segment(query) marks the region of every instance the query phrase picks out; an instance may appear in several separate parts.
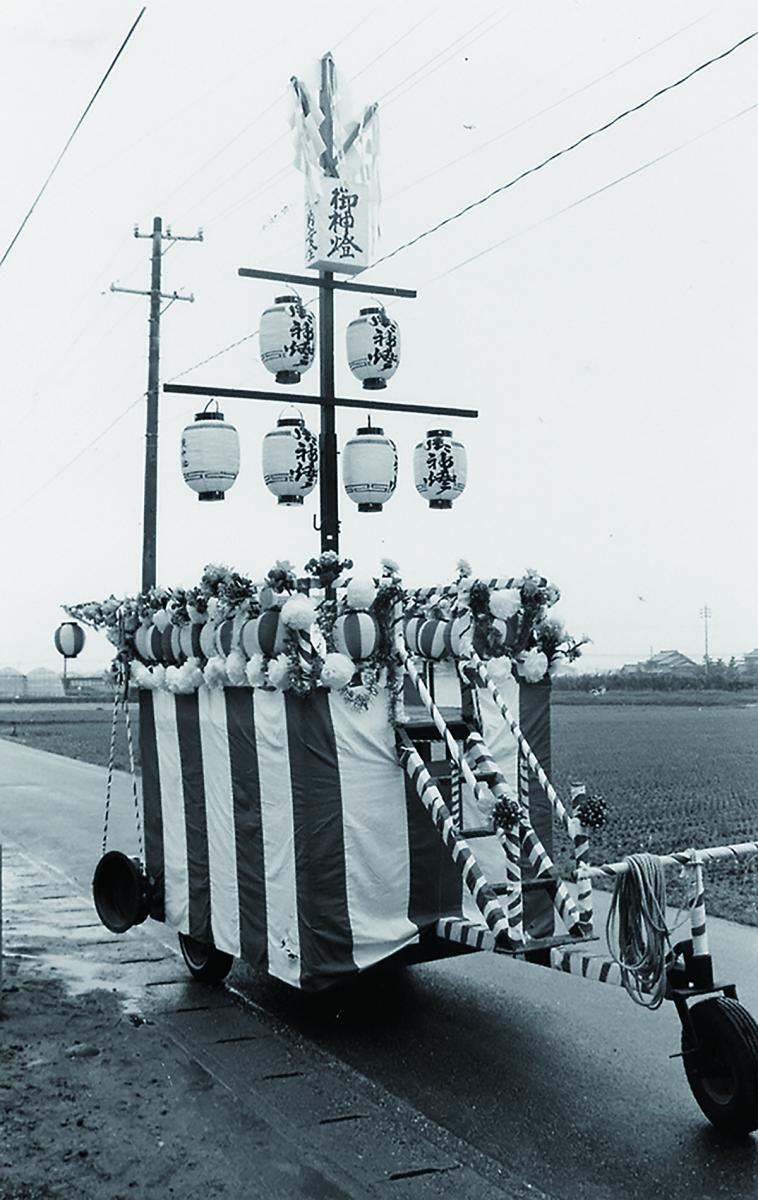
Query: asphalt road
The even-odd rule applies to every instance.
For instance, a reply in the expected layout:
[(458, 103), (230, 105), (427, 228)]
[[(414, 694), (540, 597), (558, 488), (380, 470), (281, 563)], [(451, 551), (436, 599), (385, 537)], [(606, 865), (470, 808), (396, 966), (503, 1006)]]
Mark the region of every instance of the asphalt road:
[[(231, 980), (257, 1004), (466, 1143), (556, 1200), (652, 1197), (656, 1192), (674, 1200), (717, 1197), (754, 1198), (758, 1187), (758, 1136), (735, 1142), (719, 1136), (702, 1117), (688, 1089), (680, 1059), (668, 1060), (679, 1048), (678, 1019), (670, 1004), (654, 1014), (637, 1009), (622, 991), (483, 953), (364, 979), (351, 991), (315, 1002), (238, 966)], [(100, 769), (0, 741), (0, 831), (38, 856), (63, 869), (87, 886), (99, 853), (105, 773)], [(719, 977), (736, 981), (742, 1002), (758, 1016), (758, 929), (713, 919), (708, 925)], [(132, 801), (127, 777), (118, 776), (114, 796), (112, 846), (133, 851)]]

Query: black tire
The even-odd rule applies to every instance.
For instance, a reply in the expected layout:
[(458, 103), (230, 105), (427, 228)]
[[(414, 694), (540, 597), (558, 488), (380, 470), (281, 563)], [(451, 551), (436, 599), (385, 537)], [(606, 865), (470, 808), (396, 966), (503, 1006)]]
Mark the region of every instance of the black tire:
[(179, 932), (179, 943), (182, 954), (187, 967), (193, 977), (202, 982), (213, 984), (221, 983), (225, 979), (232, 967), (234, 960), (233, 956), (219, 950), (211, 944), (204, 943)]
[(749, 1012), (735, 1000), (720, 995), (698, 1003), (690, 1009), (691, 1028), (685, 1025), (682, 1032), (683, 1060), (689, 1086), (701, 1110), (718, 1130), (736, 1136), (746, 1135), (758, 1128), (758, 1025)]

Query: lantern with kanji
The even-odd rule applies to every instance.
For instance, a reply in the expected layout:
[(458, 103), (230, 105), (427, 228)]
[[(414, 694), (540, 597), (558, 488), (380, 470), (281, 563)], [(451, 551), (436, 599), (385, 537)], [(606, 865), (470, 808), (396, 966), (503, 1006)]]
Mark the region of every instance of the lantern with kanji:
[(276, 428), (264, 436), (262, 451), (262, 466), (265, 484), (277, 498), (280, 505), (289, 506), (302, 505), (304, 497), (312, 491), (318, 479), (318, 442), (316, 437), (305, 425), (304, 419), (300, 418), (279, 418)]
[(423, 441), (416, 446), (414, 454), (414, 472), (416, 488), (432, 509), (449, 509), (465, 488), (467, 473), (466, 451), (462, 444), (455, 439), (449, 430), (430, 430)]
[(59, 653), (66, 659), (77, 657), (84, 645), (85, 639), (84, 631), (78, 623), (73, 621), (68, 621), (62, 623), (55, 632), (54, 637), (55, 646)]
[(398, 325), (386, 312), (383, 307), (361, 308), (359, 316), (348, 324), (346, 335), (348, 363), (351, 371), (362, 383), (365, 390), (376, 390), (385, 388), (387, 382), (395, 373), (399, 364), (400, 336)]
[(275, 375), (276, 382), (283, 384), (294, 384), (300, 381), (302, 373), (313, 364), (315, 353), (315, 322), (313, 314), (305, 308), (297, 295), (284, 295), (276, 298), (274, 304), (265, 310), (261, 318), (259, 336), (261, 361), (265, 367)]
[(397, 451), (394, 443), (380, 428), (368, 426), (357, 429), (355, 436), (346, 443), (343, 452), (343, 482), (348, 497), (358, 505), (359, 512), (381, 512), (383, 504), (394, 495), (397, 482)]
[(219, 411), (206, 411), (196, 414), (194, 423), (184, 428), (181, 441), (181, 463), (184, 480), (192, 490), (198, 493), (199, 501), (223, 500), (225, 492), (233, 485), (239, 472), (240, 460), (239, 436), (235, 427), (224, 420), (224, 414)]

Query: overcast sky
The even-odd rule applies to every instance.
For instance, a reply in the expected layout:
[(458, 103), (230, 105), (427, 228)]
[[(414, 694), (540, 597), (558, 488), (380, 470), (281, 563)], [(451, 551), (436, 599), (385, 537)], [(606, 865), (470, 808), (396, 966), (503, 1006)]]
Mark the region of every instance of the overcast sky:
[[(109, 286), (148, 287), (150, 243), (132, 238), (135, 221), (147, 233), (156, 214), (183, 235), (204, 227), (205, 242), (176, 245), (164, 258), (164, 288), (193, 291), (195, 304), (174, 304), (162, 322), (162, 378), (171, 379), (256, 329), (276, 286), (237, 278), (239, 265), (302, 272), (302, 176), (294, 169), (288, 82), (331, 48), (344, 84), (346, 118), (380, 100), (383, 255), (758, 29), (756, 4), (664, 0), (486, 3), (297, 3), (269, 6), (234, 0), (154, 0), (0, 273), (0, 322), (3, 350), (1, 666), (59, 665), (51, 639), (64, 603), (136, 592), (139, 588), (148, 300), (110, 293)], [(344, 497), (341, 547), (367, 573), (389, 554), (412, 584), (447, 581), (463, 555), (480, 575), (517, 573), (532, 565), (560, 584), (568, 627), (593, 638), (587, 666), (612, 666), (673, 646), (698, 659), (703, 653), (702, 605), (711, 605), (711, 655), (740, 655), (758, 644), (755, 477), (756, 165), (758, 38), (649, 107), (365, 275), (367, 282), (418, 288), (418, 299), (388, 305), (402, 326), (403, 354), (390, 399), (478, 407), (481, 419), (453, 424), (469, 452), (469, 485), (452, 512), (430, 512), (412, 486), (412, 451), (427, 425), (422, 416), (384, 418), (400, 452), (400, 484), (383, 515), (363, 515)], [(0, 8), (0, 97), (3, 109), (0, 250), (6, 247), (140, 7), (136, 0), (6, 0)], [(258, 577), (279, 557), (301, 565), (318, 547), (315, 491), (302, 512), (278, 508), (261, 480), (260, 444), (279, 413), (273, 405), (225, 405), (242, 441), (242, 473), (223, 504), (200, 504), (181, 479), (177, 445), (197, 402), (168, 396), (161, 403), (158, 576), (163, 584), (195, 583), (205, 563), (218, 560)], [(271, 388), (253, 339), (182, 376), (188, 383)], [(338, 394), (360, 395), (345, 363), (343, 330), (359, 305), (346, 295), (337, 302)], [(90, 634), (78, 667), (98, 667), (110, 657), (105, 640)], [(339, 437), (346, 441), (363, 417), (349, 411), (338, 416)], [(316, 368), (301, 386), (316, 390)]]

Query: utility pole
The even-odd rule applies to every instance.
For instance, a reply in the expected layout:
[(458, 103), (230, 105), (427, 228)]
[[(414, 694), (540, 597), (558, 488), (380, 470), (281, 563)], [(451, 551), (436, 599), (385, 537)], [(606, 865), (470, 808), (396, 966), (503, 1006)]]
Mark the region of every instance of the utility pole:
[[(157, 489), (160, 349), (160, 320), (163, 313), (177, 300), (194, 302), (194, 295), (182, 295), (176, 292), (166, 294), (161, 291), (162, 257), (165, 252), (161, 244), (166, 241), (171, 245), (178, 241), (203, 241), (202, 229), (192, 236), (173, 235), (170, 225), (163, 233), (162, 217), (154, 217), (152, 234), (141, 234), (137, 225), (134, 230), (135, 238), (150, 238), (152, 242), (151, 269), (151, 285), (149, 291), (121, 287), (111, 284), (111, 291), (150, 297), (147, 400), (143, 518), (143, 546), (141, 591), (146, 591), (156, 585), (157, 533)], [(169, 301), (165, 309), (161, 309), (162, 300)]]
[(708, 673), (709, 665), (709, 619), (713, 615), (707, 603), (701, 609), (699, 614), (704, 623), (704, 662), (706, 674)]

